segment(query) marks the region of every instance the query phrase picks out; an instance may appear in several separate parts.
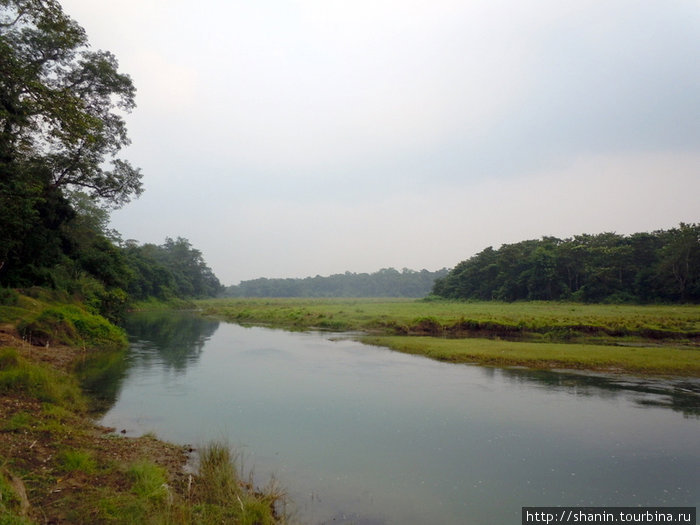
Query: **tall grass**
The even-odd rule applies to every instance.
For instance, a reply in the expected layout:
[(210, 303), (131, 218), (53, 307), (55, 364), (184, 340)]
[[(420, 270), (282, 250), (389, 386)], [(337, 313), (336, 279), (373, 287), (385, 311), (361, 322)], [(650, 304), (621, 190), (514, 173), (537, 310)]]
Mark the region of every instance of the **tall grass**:
[(279, 522), (275, 513), (275, 503), (284, 497), (283, 492), (274, 490), (272, 486), (266, 491), (254, 491), (251, 483), (244, 483), (240, 478), (235, 464), (236, 458), (232, 455), (229, 447), (219, 442), (213, 442), (200, 449), (198, 476), (194, 492), (194, 498), (198, 503), (194, 505), (193, 509), (198, 521), (206, 523), (219, 523), (222, 519), (245, 525), (271, 525)]
[(700, 335), (700, 310), (697, 306), (633, 305), (612, 305), (546, 302), (522, 302), (516, 303), (437, 301), (401, 299), (370, 299), (222, 299), (198, 301), (204, 313), (240, 323), (263, 324), (292, 328), (326, 328), (336, 330), (364, 330), (403, 333), (419, 330), (429, 320), (432, 328), (443, 332), (455, 329), (488, 329), (525, 333), (548, 334), (553, 338), (575, 332), (585, 335), (593, 333), (617, 337), (622, 336), (695, 337)]
[(141, 460), (127, 466), (125, 473), (130, 485), (129, 493), (104, 494), (94, 506), (99, 509), (100, 521), (119, 523), (162, 524), (178, 525), (191, 524), (211, 525), (223, 523), (237, 525), (273, 525), (287, 522), (286, 518), (276, 514), (275, 505), (284, 495), (278, 489), (254, 490), (251, 484), (241, 480), (236, 464), (236, 456), (222, 443), (212, 443), (201, 448), (199, 456), (199, 468), (196, 475), (189, 477), (186, 487), (178, 491), (171, 485), (166, 470), (149, 460)]

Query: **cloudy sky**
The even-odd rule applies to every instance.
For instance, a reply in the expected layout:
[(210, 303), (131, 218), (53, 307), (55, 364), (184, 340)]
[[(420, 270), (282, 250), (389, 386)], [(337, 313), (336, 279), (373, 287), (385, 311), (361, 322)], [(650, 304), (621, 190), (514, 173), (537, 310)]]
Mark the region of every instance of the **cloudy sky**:
[(581, 233), (653, 231), (700, 220), (700, 4), (695, 0), (429, 0), (198, 0), (62, 0), (65, 11), (84, 27), (94, 48), (111, 50), (137, 86), (137, 109), (127, 118), (132, 145), (122, 155), (144, 171), (145, 194), (112, 215), (112, 224), (125, 238), (161, 244), (166, 236), (189, 238), (225, 285), (258, 277), (301, 277), (345, 272), (371, 272), (386, 267), (436, 270), (454, 265), (487, 247), (548, 235), (567, 237)]

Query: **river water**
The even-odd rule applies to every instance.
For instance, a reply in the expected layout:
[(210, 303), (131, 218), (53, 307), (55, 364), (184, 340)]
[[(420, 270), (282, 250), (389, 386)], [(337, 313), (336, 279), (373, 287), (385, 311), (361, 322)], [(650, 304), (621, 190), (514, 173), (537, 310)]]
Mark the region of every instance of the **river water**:
[(132, 435), (154, 432), (163, 439), (193, 446), (220, 439), (232, 445), (262, 485), (272, 475), (287, 489), (292, 501), (289, 507), (300, 523), (411, 524), (494, 524), (519, 523), (522, 506), (697, 506), (700, 496), (700, 411), (697, 381), (662, 382), (625, 378), (447, 364), (366, 345), (329, 333), (298, 333), (262, 328), (250, 328), (174, 313), (133, 315), (126, 326), (132, 342), (125, 366), (101, 385), (111, 405), (101, 422)]

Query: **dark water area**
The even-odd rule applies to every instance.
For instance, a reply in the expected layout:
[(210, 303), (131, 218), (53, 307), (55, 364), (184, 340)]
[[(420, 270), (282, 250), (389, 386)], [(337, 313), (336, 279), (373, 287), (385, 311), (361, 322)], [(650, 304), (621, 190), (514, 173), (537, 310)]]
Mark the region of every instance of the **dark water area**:
[(261, 484), (273, 476), (289, 491), (294, 513), (300, 523), (411, 524), (438, 523), (470, 524), (519, 523), (522, 506), (697, 506), (700, 496), (700, 382), (694, 379), (668, 380), (447, 364), (358, 343), (335, 334), (291, 332), (221, 323), (192, 315), (169, 313), (132, 315), (128, 322), (131, 350), (92, 386), (102, 389), (105, 402), (111, 405), (101, 422), (136, 436), (151, 431), (166, 440), (197, 446), (211, 440), (224, 440), (233, 446)]

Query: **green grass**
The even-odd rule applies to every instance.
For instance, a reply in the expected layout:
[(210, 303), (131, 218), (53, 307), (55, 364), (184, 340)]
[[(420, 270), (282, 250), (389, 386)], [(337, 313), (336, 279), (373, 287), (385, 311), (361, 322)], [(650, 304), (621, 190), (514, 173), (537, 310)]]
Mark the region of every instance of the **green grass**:
[(126, 335), (123, 330), (110, 323), (104, 318), (98, 315), (90, 313), (76, 305), (58, 305), (44, 308), (37, 314), (28, 319), (21, 321), (18, 325), (19, 332), (29, 341), (35, 344), (61, 344), (82, 347), (109, 349), (124, 348), (127, 343)]
[(283, 495), (271, 490), (264, 492), (253, 492), (240, 480), (234, 457), (227, 446), (221, 443), (214, 442), (200, 449), (199, 477), (195, 492), (196, 501), (201, 502), (194, 506), (193, 511), (197, 522), (211, 523), (230, 522), (245, 525), (271, 525), (277, 522), (273, 513), (274, 503)]
[(498, 366), (525, 366), (533, 368), (559, 368), (622, 371), (645, 374), (700, 376), (700, 351), (695, 349), (656, 347), (613, 346), (607, 345), (520, 342), (485, 339), (451, 339), (428, 337), (382, 336), (368, 336), (361, 338), (364, 342), (388, 347), (401, 352), (421, 355), (443, 361), (463, 363), (474, 363)]
[(301, 330), (324, 329), (339, 331), (360, 331), (370, 335), (362, 340), (446, 361), (502, 365), (520, 365), (542, 368), (570, 368), (618, 370), (643, 374), (659, 374), (700, 375), (700, 307), (693, 305), (684, 306), (656, 305), (612, 305), (546, 302), (521, 302), (515, 303), (436, 301), (400, 299), (220, 299), (197, 302), (204, 313), (242, 324), (261, 325)]
[(14, 414), (11, 417), (0, 424), (0, 430), (10, 432), (21, 432), (29, 430), (37, 425), (37, 420), (34, 415), (27, 412), (22, 411)]
[(132, 481), (132, 492), (144, 500), (153, 503), (166, 503), (170, 494), (170, 490), (167, 481), (167, 474), (163, 468), (149, 461), (144, 460), (131, 465), (127, 472), (128, 476)]
[(275, 490), (256, 491), (240, 480), (234, 457), (227, 446), (219, 443), (211, 443), (200, 450), (200, 464), (197, 475), (193, 477), (184, 497), (179, 497), (169, 485), (166, 471), (149, 460), (139, 461), (128, 466), (125, 473), (132, 486), (129, 493), (103, 494), (95, 505), (99, 512), (100, 520), (117, 523), (176, 524), (200, 524), (204, 525), (226, 523), (241, 525), (272, 525), (285, 522), (284, 517), (276, 517), (273, 511), (274, 502), (283, 495)]
[(19, 392), (42, 401), (58, 405), (73, 410), (85, 410), (86, 402), (75, 377), (45, 365), (31, 362), (21, 357), (15, 348), (1, 348), (0, 353), (0, 394)]
[(88, 474), (96, 472), (97, 467), (97, 463), (92, 452), (88, 450), (81, 450), (67, 449), (58, 454), (58, 467), (65, 472), (71, 472), (80, 471)]
[(278, 326), (306, 328), (321, 328), (329, 324), (333, 329), (352, 330), (389, 329), (408, 330), (429, 319), (445, 330), (462, 325), (489, 328), (501, 327), (506, 330), (544, 334), (569, 329), (589, 333), (597, 329), (603, 334), (608, 332), (614, 336), (627, 335), (646, 337), (652, 332), (675, 337), (700, 335), (700, 306), (648, 306), (539, 302), (499, 303), (495, 302), (426, 301), (407, 299), (371, 299), (222, 299), (197, 301), (204, 313), (244, 323), (266, 323)]

